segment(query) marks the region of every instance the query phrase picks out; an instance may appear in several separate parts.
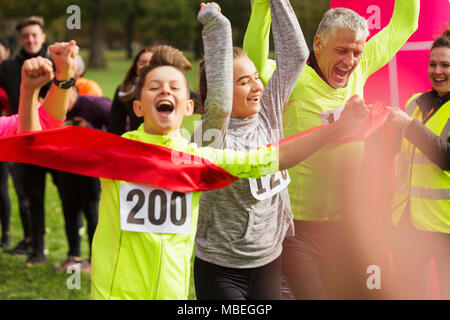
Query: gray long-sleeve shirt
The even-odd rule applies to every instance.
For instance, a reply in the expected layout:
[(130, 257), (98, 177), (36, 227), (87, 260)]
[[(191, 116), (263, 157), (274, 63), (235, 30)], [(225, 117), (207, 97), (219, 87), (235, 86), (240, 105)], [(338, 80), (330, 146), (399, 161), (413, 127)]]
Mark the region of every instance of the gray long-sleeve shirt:
[[(261, 102), (261, 112), (245, 119), (229, 118), (232, 106), (233, 70), (231, 28), (227, 19), (217, 11), (217, 7), (213, 5), (199, 12), (199, 21), (204, 24), (203, 35), (208, 92), (205, 104), (206, 112), (203, 118), (202, 127), (195, 132), (192, 140), (199, 144), (206, 144), (201, 140), (207, 140), (211, 129), (215, 130), (216, 147), (238, 150), (249, 150), (283, 139), (282, 111), (303, 68), (309, 53), (302, 32), (288, 0), (271, 0), (272, 23), (276, 55), (277, 68), (263, 92)], [(205, 261), (226, 267), (241, 268), (253, 268), (267, 264), (276, 259), (281, 253), (283, 240), (287, 232), (293, 234), (291, 209), (287, 189), (288, 175), (286, 170), (264, 179), (241, 179), (225, 189), (205, 192), (201, 198), (196, 243), (196, 256)]]

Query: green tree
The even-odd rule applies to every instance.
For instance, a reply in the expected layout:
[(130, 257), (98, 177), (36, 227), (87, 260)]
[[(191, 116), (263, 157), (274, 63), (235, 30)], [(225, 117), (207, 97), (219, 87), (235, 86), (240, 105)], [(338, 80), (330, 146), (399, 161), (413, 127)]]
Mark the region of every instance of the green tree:
[(295, 11), (300, 24), (307, 43), (311, 51), (312, 49), (312, 42), (318, 26), (322, 17), (326, 10), (330, 9), (330, 0), (316, 0), (307, 2), (303, 1), (291, 1), (294, 11)]
[[(108, 46), (114, 48), (125, 48), (129, 59), (132, 55), (132, 43), (136, 41), (142, 45), (151, 45), (161, 43), (171, 44), (181, 49), (193, 50), (199, 58), (203, 53), (201, 35), (202, 27), (196, 18), (201, 0), (93, 0), (1, 0), (0, 13), (0, 30), (5, 35), (14, 34), (13, 25), (17, 19), (24, 16), (37, 15), (43, 16), (46, 21), (46, 34), (49, 42), (73, 39), (77, 41), (80, 47), (90, 47), (89, 67), (104, 68), (103, 50)], [(322, 15), (329, 7), (329, 0), (316, 0), (304, 1), (290, 0), (296, 13), (308, 44), (311, 48), (312, 40)], [(251, 12), (250, 0), (216, 0), (225, 15), (231, 20), (234, 44), (241, 47)], [(68, 30), (65, 23), (68, 16), (66, 12), (67, 7), (73, 4), (78, 5), (81, 10), (81, 30)]]
[(89, 67), (94, 68), (106, 68), (106, 65), (104, 55), (105, 40), (106, 35), (105, 26), (105, 14), (106, 0), (97, 0), (95, 8), (93, 12), (94, 14), (92, 17), (92, 39), (89, 60)]

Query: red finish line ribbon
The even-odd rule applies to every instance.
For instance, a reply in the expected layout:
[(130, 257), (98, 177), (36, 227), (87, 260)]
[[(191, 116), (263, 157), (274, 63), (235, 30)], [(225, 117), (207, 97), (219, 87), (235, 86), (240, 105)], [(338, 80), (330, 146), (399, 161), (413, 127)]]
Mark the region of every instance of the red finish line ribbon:
[[(363, 140), (367, 138), (380, 128), (385, 122), (391, 111), (385, 108), (381, 102), (377, 101), (374, 105), (370, 110), (368, 118), (358, 127), (346, 135), (342, 137), (336, 139), (337, 142), (345, 143)], [(287, 137), (279, 141), (280, 144), (287, 141), (291, 140), (297, 137), (302, 136), (315, 131), (328, 125), (324, 124), (298, 133), (289, 137)]]
[(99, 177), (153, 185), (180, 192), (187, 192), (216, 189), (225, 187), (238, 179), (221, 168), (207, 160), (192, 155), (180, 153), (182, 159), (192, 159), (189, 164), (176, 164), (172, 159), (172, 149), (128, 139), (98, 130), (79, 127), (65, 127), (49, 130), (22, 134), (6, 138), (0, 139), (0, 161), (20, 162), (88, 176)]
[[(182, 152), (178, 154), (182, 159), (192, 159), (189, 164), (172, 162), (172, 149), (128, 139), (112, 134), (97, 130), (79, 127), (65, 127), (43, 131), (26, 133), (10, 137), (0, 139), (0, 161), (8, 161), (25, 163), (83, 175), (147, 184), (180, 192), (187, 192), (211, 190), (226, 187), (238, 179), (210, 161)], [(380, 106), (372, 109), (369, 117), (364, 124), (345, 137), (338, 140), (344, 142), (360, 140), (368, 136), (384, 123), (389, 111)], [(320, 126), (283, 139), (280, 143), (309, 133), (320, 128)]]

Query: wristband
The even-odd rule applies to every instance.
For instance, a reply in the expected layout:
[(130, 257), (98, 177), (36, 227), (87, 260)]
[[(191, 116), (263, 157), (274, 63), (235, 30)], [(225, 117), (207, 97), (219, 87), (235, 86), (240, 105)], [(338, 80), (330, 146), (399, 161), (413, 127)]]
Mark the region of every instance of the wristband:
[(76, 77), (73, 77), (68, 80), (64, 81), (60, 81), (56, 79), (56, 77), (53, 78), (53, 83), (58, 87), (62, 89), (68, 89), (74, 86), (75, 84)]

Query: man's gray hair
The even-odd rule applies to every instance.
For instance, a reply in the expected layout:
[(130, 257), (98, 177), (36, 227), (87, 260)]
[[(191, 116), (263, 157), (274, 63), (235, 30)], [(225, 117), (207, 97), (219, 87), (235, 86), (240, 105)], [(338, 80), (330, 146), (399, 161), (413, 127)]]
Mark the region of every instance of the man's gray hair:
[(80, 55), (77, 55), (76, 57), (77, 69), (77, 73), (79, 76), (83, 76), (86, 70), (85, 69), (85, 65), (84, 61)]
[(353, 10), (346, 8), (335, 8), (329, 10), (325, 12), (319, 25), (317, 30), (316, 35), (320, 35), (325, 41), (329, 34), (340, 28), (347, 29), (351, 31), (355, 34), (355, 41), (363, 40), (365, 41), (369, 35), (368, 24), (366, 20)]

